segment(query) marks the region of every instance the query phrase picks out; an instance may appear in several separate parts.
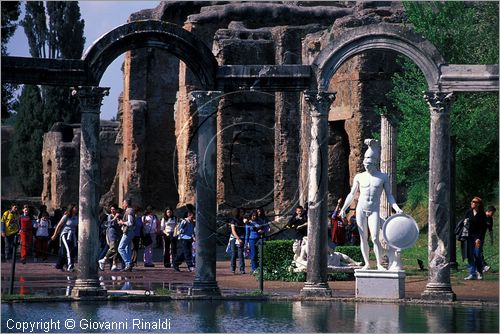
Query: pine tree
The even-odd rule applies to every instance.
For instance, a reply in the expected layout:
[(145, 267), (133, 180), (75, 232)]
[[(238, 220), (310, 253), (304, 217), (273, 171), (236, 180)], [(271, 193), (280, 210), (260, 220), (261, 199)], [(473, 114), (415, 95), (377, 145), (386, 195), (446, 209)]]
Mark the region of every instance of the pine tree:
[[(8, 55), (7, 48), (7, 43), (13, 35), (17, 27), (17, 23), (20, 13), (20, 2), (16, 1), (2, 2), (1, 11), (1, 55), (4, 56)], [(2, 84), (1, 87), (2, 104), (1, 115), (2, 120), (9, 117), (15, 106), (14, 92), (17, 88), (17, 85), (9, 84)]]
[[(29, 195), (40, 195), (42, 188), (42, 176), (41, 172), (42, 166), (41, 157), (41, 153), (43, 142), (43, 123), (42, 119), (43, 113), (43, 106), (39, 86), (25, 85), (22, 90), (19, 100), (15, 125), (15, 134), (13, 140), (13, 144), (9, 158), (9, 167), (12, 173), (16, 175), (24, 191)], [(33, 158), (39, 156), (39, 158)]]
[[(42, 188), (42, 156), (43, 134), (51, 129), (52, 125), (56, 122), (79, 122), (80, 118), (77, 100), (70, 95), (69, 87), (40, 86), (42, 87), (25, 86), (22, 93), (17, 110), (18, 119), (15, 124), (14, 143), (10, 157), (10, 163), (20, 180), (24, 191), (30, 195), (40, 195)], [(84, 21), (81, 17), (78, 2), (68, 1), (53, 1), (41, 2), (27, 1), (25, 5), (25, 16), (21, 23), (27, 37), (31, 56), (39, 58), (58, 58), (77, 59), (81, 58), (85, 41), (83, 34), (84, 26)]]

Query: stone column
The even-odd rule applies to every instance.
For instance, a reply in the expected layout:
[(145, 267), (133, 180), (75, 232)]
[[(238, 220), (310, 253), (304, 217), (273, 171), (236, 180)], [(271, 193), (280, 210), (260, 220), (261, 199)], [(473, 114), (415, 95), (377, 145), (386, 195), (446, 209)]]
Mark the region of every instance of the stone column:
[(430, 136), (429, 181), (429, 211), (428, 234), (428, 246), (429, 276), (426, 288), (422, 294), (423, 299), (454, 301), (456, 297), (451, 287), (450, 276), (450, 244), (450, 223), (449, 219), (450, 201), (450, 111), (452, 100), (452, 93), (438, 92), (425, 92), (424, 97), (429, 106), (431, 115)]
[(319, 296), (324, 297), (331, 296), (331, 290), (328, 285), (327, 280), (328, 224), (327, 191), (328, 193), (328, 114), (331, 104), (335, 98), (335, 93), (320, 92), (312, 91), (304, 91), (304, 98), (307, 103), (311, 116), (311, 137), (309, 163), (308, 198), (308, 236), (307, 279), (301, 293), (302, 296)]
[(215, 91), (194, 91), (189, 93), (189, 99), (196, 104), (198, 116), (197, 141), (197, 152), (196, 203), (196, 222), (195, 226), (196, 250), (195, 278), (189, 295), (221, 295), (216, 279), (216, 233), (217, 195), (216, 187), (217, 131), (217, 110), (221, 92)]
[(81, 114), (80, 168), (79, 213), (78, 238), (78, 271), (76, 283), (72, 291), (72, 296), (77, 297), (99, 296), (106, 295), (106, 291), (100, 285), (98, 277), (99, 227), (98, 213), (99, 209), (98, 205), (100, 196), (100, 149), (99, 142), (100, 120), (100, 109), (103, 97), (109, 94), (109, 88), (95, 87), (79, 87), (73, 90), (72, 94), (77, 96), (80, 100)]
[[(396, 137), (397, 131), (391, 116), (385, 115), (381, 115), (381, 153), (380, 170), (388, 175), (389, 184), (391, 185), (392, 194), (396, 196), (396, 148), (397, 150)], [(380, 216), (385, 219), (390, 216), (392, 212), (392, 208), (384, 191), (381, 198)]]

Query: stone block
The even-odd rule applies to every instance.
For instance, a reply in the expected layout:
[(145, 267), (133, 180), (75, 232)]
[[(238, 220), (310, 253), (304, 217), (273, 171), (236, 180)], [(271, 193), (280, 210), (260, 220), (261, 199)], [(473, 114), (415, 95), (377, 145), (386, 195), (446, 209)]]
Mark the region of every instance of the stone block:
[(392, 271), (370, 270), (365, 270), (360, 269), (355, 270), (356, 286), (356, 298), (369, 298), (392, 299), (401, 299), (405, 297), (405, 271)]

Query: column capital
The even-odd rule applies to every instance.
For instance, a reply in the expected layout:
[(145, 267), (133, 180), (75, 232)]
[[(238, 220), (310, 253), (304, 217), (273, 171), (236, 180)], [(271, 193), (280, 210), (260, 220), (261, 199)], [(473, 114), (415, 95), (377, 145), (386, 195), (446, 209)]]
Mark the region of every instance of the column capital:
[(198, 110), (198, 114), (201, 116), (208, 116), (212, 114), (216, 110), (218, 106), (219, 100), (223, 92), (219, 91), (193, 91), (188, 93), (189, 101), (195, 103)]
[(80, 86), (76, 87), (71, 87), (72, 92), (70, 93), (78, 98), (82, 106), (82, 112), (87, 112), (100, 113), (100, 109), (102, 102), (103, 97), (109, 95), (109, 87), (85, 86)]
[(304, 98), (310, 107), (309, 110), (312, 117), (327, 117), (331, 103), (335, 100), (336, 92), (329, 92), (309, 90), (304, 90)]
[(454, 100), (453, 92), (443, 92), (429, 91), (427, 92), (423, 92), (423, 96), (428, 105), (430, 109), (431, 114), (449, 114), (451, 105)]

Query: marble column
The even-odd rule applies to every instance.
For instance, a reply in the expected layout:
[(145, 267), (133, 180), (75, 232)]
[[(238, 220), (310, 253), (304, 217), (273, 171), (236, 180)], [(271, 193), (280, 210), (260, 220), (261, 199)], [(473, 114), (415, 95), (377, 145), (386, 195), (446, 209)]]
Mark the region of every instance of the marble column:
[[(396, 149), (397, 151), (396, 136), (397, 132), (392, 117), (388, 115), (381, 115), (381, 153), (380, 170), (388, 175), (389, 183), (391, 186), (392, 194), (396, 196)], [(382, 194), (380, 206), (380, 216), (385, 219), (392, 214), (392, 208), (384, 191)]]
[(442, 92), (425, 92), (424, 97), (429, 106), (431, 115), (430, 134), (429, 182), (429, 210), (428, 233), (428, 249), (429, 273), (428, 282), (422, 295), (423, 299), (446, 301), (452, 301), (456, 299), (456, 295), (452, 290), (450, 279), (450, 220), (450, 191), (451, 187), (450, 180), (450, 112), (452, 101), (452, 93)]
[(77, 277), (72, 293), (72, 297), (106, 296), (106, 290), (101, 287), (98, 277), (99, 227), (98, 213), (99, 209), (98, 205), (100, 196), (100, 147), (99, 143), (100, 123), (100, 109), (103, 97), (109, 94), (109, 88), (87, 86), (75, 88), (71, 93), (79, 98), (81, 111), (80, 169), (79, 192), (78, 258)]
[(304, 91), (304, 98), (307, 103), (311, 117), (311, 137), (309, 163), (308, 198), (308, 239), (307, 278), (304, 286), (301, 291), (301, 295), (307, 297), (311, 296), (322, 297), (326, 297), (331, 296), (331, 290), (328, 285), (327, 280), (328, 227), (328, 210), (327, 206), (328, 184), (328, 114), (331, 104), (335, 98), (335, 93), (320, 92), (312, 91)]
[(221, 92), (215, 91), (194, 91), (189, 93), (189, 99), (196, 105), (198, 118), (197, 139), (197, 146), (196, 209), (196, 222), (195, 226), (196, 248), (195, 278), (189, 295), (221, 295), (216, 279), (216, 228), (217, 201), (216, 180), (217, 172), (216, 168), (217, 150), (217, 110)]

